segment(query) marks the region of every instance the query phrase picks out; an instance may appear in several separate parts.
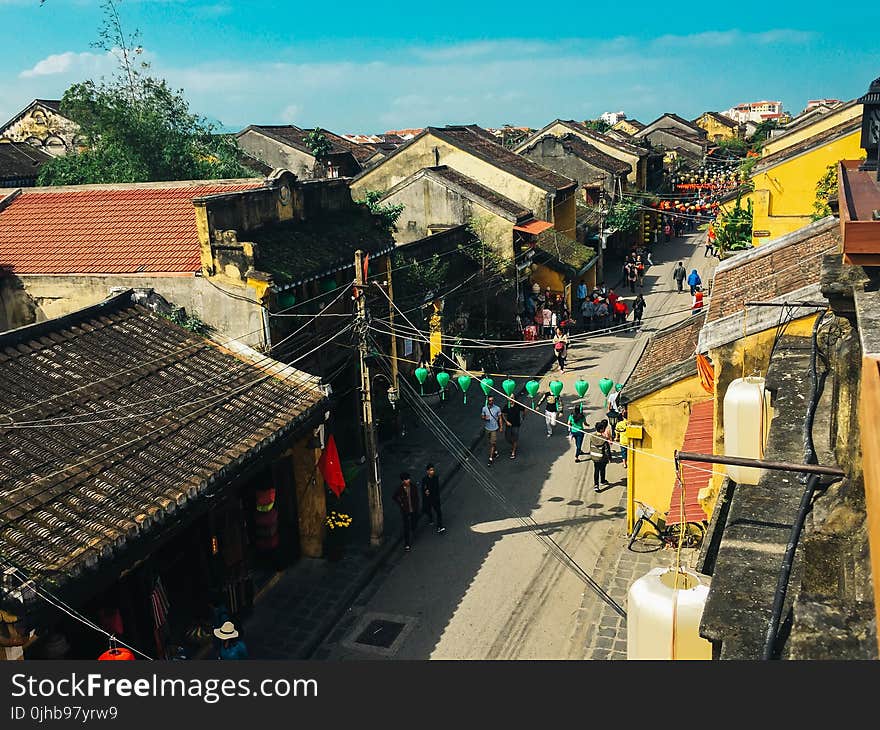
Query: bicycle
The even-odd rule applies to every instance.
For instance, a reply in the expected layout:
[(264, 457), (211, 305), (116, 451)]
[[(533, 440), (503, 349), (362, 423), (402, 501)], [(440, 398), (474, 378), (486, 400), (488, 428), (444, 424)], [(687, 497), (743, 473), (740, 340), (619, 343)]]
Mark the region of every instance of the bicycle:
[[(705, 534), (706, 528), (704, 522), (693, 522), (666, 524), (664, 514), (661, 518), (651, 519), (657, 512), (653, 507), (637, 501), (636, 520), (629, 536), (628, 549), (634, 552), (652, 552), (665, 547), (677, 548), (681, 540), (681, 547), (690, 548), (696, 548), (701, 545)], [(643, 549), (634, 550), (633, 546), (638, 543)], [(642, 528), (650, 526), (642, 535)]]

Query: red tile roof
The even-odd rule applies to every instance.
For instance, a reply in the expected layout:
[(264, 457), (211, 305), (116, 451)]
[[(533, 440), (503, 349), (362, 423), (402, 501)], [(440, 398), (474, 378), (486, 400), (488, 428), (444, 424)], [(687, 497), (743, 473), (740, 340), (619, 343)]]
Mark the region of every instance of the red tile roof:
[[(692, 405), (687, 431), (684, 438), (682, 450), (697, 453), (713, 453), (713, 400)], [(699, 503), (698, 498), (699, 491), (708, 485), (711, 475), (711, 465), (682, 461), (682, 475), (684, 483), (684, 505), (685, 521), (698, 522), (706, 520), (706, 515)], [(682, 523), (681, 512), (681, 498), (682, 486), (676, 478), (666, 522), (670, 524)]]
[(179, 187), (133, 185), (107, 187), (91, 186), (27, 189), (0, 211), (0, 266), (9, 266), (16, 274), (125, 273), (158, 272), (170, 273), (193, 272), (200, 269), (200, 249), (192, 200), (198, 197), (257, 188), (262, 185), (262, 178), (251, 182), (239, 181), (226, 183), (214, 181), (198, 184), (181, 183)]

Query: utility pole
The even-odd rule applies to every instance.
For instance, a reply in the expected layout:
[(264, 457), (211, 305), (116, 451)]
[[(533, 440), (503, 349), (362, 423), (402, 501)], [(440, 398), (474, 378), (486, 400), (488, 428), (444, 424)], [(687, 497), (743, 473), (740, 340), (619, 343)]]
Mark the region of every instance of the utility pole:
[(389, 322), (391, 333), (391, 339), (390, 343), (392, 380), (389, 395), (394, 411), (395, 437), (400, 436), (400, 419), (399, 408), (402, 405), (399, 400), (398, 377), (398, 363), (397, 340), (394, 328), (395, 309), (393, 304), (394, 300), (392, 277), (392, 258), (389, 254), (386, 260), (387, 292), (389, 300)]
[(380, 471), (375, 426), (373, 418), (371, 382), (367, 359), (368, 352), (367, 337), (366, 279), (363, 265), (364, 261), (363, 251), (359, 249), (355, 253), (355, 276), (357, 295), (357, 316), (360, 341), (359, 351), (361, 383), (362, 413), (361, 421), (368, 469), (367, 486), (371, 528), (370, 545), (377, 548), (382, 542), (384, 529)]

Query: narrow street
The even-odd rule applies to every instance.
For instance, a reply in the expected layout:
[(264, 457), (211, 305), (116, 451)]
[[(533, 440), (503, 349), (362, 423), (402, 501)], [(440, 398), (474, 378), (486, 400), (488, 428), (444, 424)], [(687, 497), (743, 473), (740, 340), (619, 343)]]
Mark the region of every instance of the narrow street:
[[(361, 594), (313, 657), (323, 659), (397, 658), (404, 659), (528, 659), (587, 658), (582, 615), (591, 615), (605, 604), (570, 568), (562, 565), (526, 527), (481, 489), (466, 471), (459, 471), (445, 488), (444, 520), (448, 530), (440, 536), (426, 525), (420, 525), (411, 553), (404, 554), (402, 546)], [(489, 471), (496, 484), (522, 515), (529, 515), (591, 575), (602, 569), (598, 559), (623, 551), (625, 471), (617, 461), (608, 466), (609, 487), (599, 493), (594, 491), (591, 462), (574, 463), (574, 445), (566, 437), (566, 428), (558, 424), (552, 437), (546, 438), (543, 417), (527, 411), (521, 432), (520, 450), (515, 461), (509, 459), (507, 444), (499, 440), (500, 457)], [(645, 327), (639, 332), (599, 337), (572, 347), (564, 380), (563, 402), (574, 399), (573, 382), (581, 377), (590, 381), (586, 423), (593, 425), (601, 416), (605, 404), (595, 382), (606, 376), (620, 383), (630, 372), (650, 332), (689, 317), (690, 295), (677, 293), (670, 273), (678, 260), (697, 270), (707, 284), (717, 260), (703, 257), (702, 234), (696, 233), (657, 247), (645, 281)], [(473, 398), (472, 418), (477, 429), (482, 399)], [(394, 514), (386, 526), (390, 537), (401, 528)], [(542, 389), (559, 374), (555, 366), (542, 378)], [(482, 460), (488, 446), (482, 440), (476, 450)], [(618, 653), (625, 634), (614, 637)], [(665, 560), (662, 552), (652, 559)]]

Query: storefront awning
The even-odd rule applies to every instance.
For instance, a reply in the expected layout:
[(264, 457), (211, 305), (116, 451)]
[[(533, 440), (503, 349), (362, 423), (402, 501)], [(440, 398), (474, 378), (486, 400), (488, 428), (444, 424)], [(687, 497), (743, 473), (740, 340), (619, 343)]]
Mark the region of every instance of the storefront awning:
[(545, 221), (537, 220), (533, 220), (518, 226), (514, 226), (513, 230), (520, 231), (536, 235), (548, 229), (553, 227), (553, 224)]

